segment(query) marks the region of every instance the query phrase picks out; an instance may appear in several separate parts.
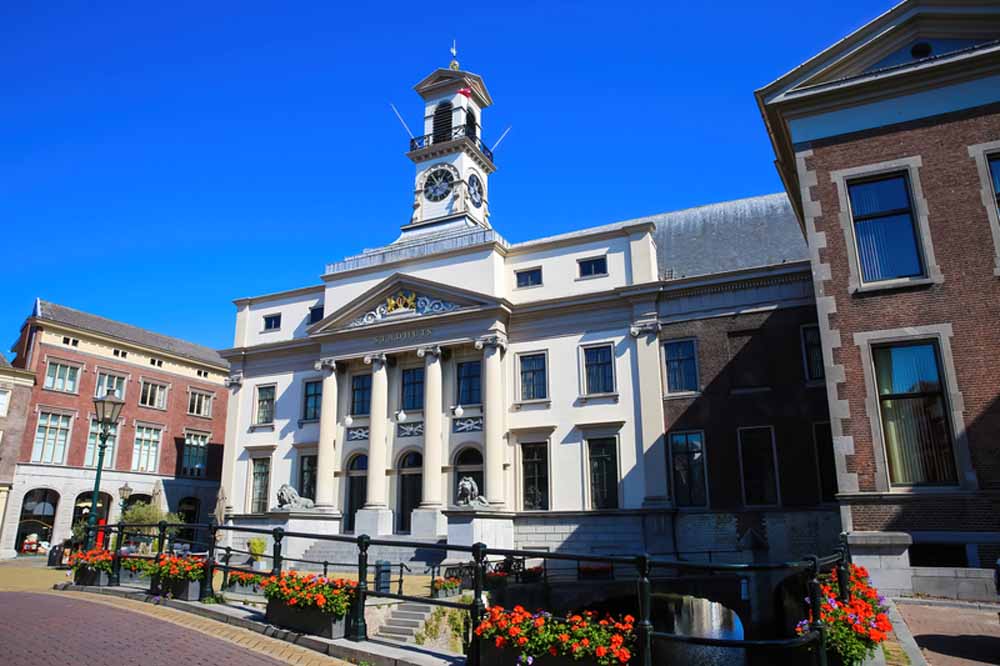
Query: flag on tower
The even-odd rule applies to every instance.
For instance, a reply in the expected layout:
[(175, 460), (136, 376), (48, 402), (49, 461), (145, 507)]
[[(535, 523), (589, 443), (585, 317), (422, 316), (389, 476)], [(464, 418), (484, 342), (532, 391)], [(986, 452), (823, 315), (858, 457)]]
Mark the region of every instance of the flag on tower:
[(462, 88), (457, 91), (459, 95), (460, 94), (468, 98), (471, 98), (472, 94), (472, 92), (471, 88), (465, 87), (467, 88)]

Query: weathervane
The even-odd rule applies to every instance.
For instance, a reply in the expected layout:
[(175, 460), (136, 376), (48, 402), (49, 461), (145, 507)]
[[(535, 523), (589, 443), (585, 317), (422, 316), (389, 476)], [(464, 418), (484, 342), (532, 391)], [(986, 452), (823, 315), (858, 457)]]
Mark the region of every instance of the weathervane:
[(457, 47), (456, 42), (453, 38), (453, 44), (450, 50), (452, 57), (449, 67), (453, 70), (458, 71), (460, 67), (459, 68), (459, 63), (457, 60)]

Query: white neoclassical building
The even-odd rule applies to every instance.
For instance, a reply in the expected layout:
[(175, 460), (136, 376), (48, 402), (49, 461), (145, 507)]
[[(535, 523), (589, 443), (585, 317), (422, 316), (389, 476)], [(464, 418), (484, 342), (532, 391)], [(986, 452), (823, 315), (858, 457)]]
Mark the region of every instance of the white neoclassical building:
[[(698, 384), (696, 355), (670, 381), (661, 332), (663, 322), (719, 315), (745, 307), (813, 307), (804, 244), (784, 201), (754, 201), (726, 209), (747, 229), (781, 225), (783, 238), (755, 242), (777, 248), (755, 264), (752, 247), (735, 263), (710, 255), (700, 277), (669, 276), (658, 263), (656, 219), (633, 220), (522, 243), (508, 243), (491, 225), (489, 179), (495, 169), (492, 153), (481, 141), (484, 111), (493, 103), (482, 78), (453, 66), (435, 71), (415, 87), (425, 103), (423, 136), (412, 139), (408, 156), (416, 166), (412, 214), (393, 243), (327, 265), (318, 285), (238, 300), (234, 348), (221, 352), (232, 368), (223, 477), (230, 519), (240, 525), (280, 525), (296, 530), (487, 541), (490, 545), (556, 548), (585, 540), (587, 548), (615, 552), (641, 543), (651, 551), (676, 550), (677, 502), (671, 488), (679, 463), (672, 462), (664, 418), (665, 397), (697, 397), (700, 386), (668, 386), (678, 378)], [(712, 514), (706, 492), (694, 493), (704, 500), (687, 530), (703, 525), (710, 542), (734, 547), (744, 533), (733, 510), (723, 520)], [(704, 458), (685, 449), (684, 475), (700, 463), (696, 483), (708, 485)], [(463, 479), (472, 479), (482, 498), (461, 502), (458, 488)], [(313, 509), (290, 503), (284, 484), (316, 502)]]

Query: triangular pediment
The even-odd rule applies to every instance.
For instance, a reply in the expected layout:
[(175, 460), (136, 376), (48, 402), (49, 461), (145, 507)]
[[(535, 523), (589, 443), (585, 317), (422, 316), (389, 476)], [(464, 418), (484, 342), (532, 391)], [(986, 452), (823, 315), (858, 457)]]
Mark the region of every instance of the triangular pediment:
[(468, 87), (476, 96), (480, 107), (484, 108), (492, 105), (492, 99), (480, 75), (465, 71), (439, 68), (419, 82), (414, 88), (416, 92), (426, 99), (427, 98), (461, 88)]
[(308, 328), (308, 333), (312, 335), (406, 322), (428, 317), (434, 317), (509, 305), (504, 300), (480, 293), (431, 281), (401, 273), (396, 273), (336, 310), (322, 320)]

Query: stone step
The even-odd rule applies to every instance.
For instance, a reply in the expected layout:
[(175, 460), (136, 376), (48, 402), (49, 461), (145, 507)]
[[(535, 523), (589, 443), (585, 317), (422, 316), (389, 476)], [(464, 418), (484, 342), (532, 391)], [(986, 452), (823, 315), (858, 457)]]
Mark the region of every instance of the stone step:
[(421, 604), (414, 602), (407, 601), (399, 605), (398, 610), (426, 615), (432, 611), (431, 605), (427, 604)]
[(415, 632), (415, 628), (409, 627), (397, 627), (386, 624), (379, 629), (379, 634), (383, 635), (401, 637), (406, 637), (408, 638), (413, 636)]
[(390, 626), (400, 628), (417, 628), (423, 625), (425, 619), (414, 619), (398, 618), (395, 614), (386, 621), (385, 626)]
[(409, 611), (400, 609), (392, 612), (392, 617), (395, 618), (411, 620), (425, 620), (430, 613), (419, 611)]

